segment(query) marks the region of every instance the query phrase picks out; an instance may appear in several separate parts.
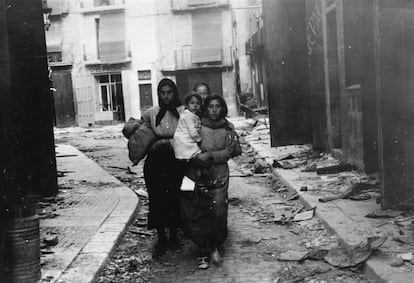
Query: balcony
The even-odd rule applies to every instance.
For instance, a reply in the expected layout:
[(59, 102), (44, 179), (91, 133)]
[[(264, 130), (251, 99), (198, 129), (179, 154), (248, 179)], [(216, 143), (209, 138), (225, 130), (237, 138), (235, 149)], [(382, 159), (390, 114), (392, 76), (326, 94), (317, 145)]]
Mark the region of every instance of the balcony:
[(264, 46), (264, 42), (263, 40), (264, 36), (263, 32), (263, 28), (261, 28), (252, 35), (246, 43), (246, 54), (250, 55), (251, 54), (256, 53), (263, 52)]
[(201, 9), (210, 8), (226, 7), (230, 5), (228, 0), (171, 0), (171, 8), (173, 12), (188, 11)]
[(180, 49), (174, 50), (174, 70), (183, 70), (204, 68), (221, 67), (219, 68), (227, 67), (231, 67), (233, 64), (232, 48), (229, 46), (221, 48), (212, 48), (196, 49), (192, 49), (191, 46), (187, 46)]
[(96, 13), (100, 12), (117, 11), (121, 11), (125, 10), (125, 0), (82, 0), (80, 3), (80, 7), (82, 12), (85, 13)]

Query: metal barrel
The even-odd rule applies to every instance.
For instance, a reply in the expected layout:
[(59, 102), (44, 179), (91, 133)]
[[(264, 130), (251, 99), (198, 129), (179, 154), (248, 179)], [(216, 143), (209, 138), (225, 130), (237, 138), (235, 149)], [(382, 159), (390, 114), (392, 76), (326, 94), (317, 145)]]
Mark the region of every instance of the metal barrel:
[(14, 283), (23, 283), (39, 282), (41, 273), (40, 264), (40, 243), (39, 220), (37, 215), (34, 216), (17, 218), (10, 221), (7, 226), (6, 237), (5, 241), (6, 259), (8, 267), (7, 270), (7, 277)]

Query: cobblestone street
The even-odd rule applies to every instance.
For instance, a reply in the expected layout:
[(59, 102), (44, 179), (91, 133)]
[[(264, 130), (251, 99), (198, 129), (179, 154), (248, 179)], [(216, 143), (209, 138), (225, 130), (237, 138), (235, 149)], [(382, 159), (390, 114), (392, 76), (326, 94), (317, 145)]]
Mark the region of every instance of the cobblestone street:
[[(154, 232), (146, 230), (147, 198), (140, 197), (141, 204), (139, 216), (126, 233), (112, 257), (100, 275), (99, 282), (367, 282), (366, 278), (357, 271), (344, 270), (335, 268), (320, 260), (306, 260), (300, 263), (295, 261), (279, 261), (278, 258), (282, 252), (309, 250), (313, 248), (327, 249), (338, 245), (338, 239), (323, 227), (321, 222), (315, 217), (310, 220), (282, 225), (272, 223), (273, 213), (272, 206), (289, 206), (295, 209), (302, 207), (299, 201), (288, 201), (284, 198), (289, 192), (268, 174), (259, 174), (246, 177), (240, 169), (246, 170), (254, 165), (248, 160), (252, 155), (244, 154), (231, 163), (231, 174), (229, 194), (229, 236), (226, 242), (223, 257), (224, 263), (220, 266), (212, 266), (207, 270), (197, 270), (196, 247), (181, 236), (181, 249), (175, 252), (169, 252), (157, 260), (151, 258), (151, 247), (156, 238)], [(120, 135), (121, 126), (107, 126), (102, 128), (57, 130), (56, 135), (57, 143), (69, 143), (75, 146), (97, 162), (105, 169), (134, 190), (145, 189), (142, 176), (142, 163), (131, 171), (127, 168), (130, 163), (127, 158), (126, 140)]]

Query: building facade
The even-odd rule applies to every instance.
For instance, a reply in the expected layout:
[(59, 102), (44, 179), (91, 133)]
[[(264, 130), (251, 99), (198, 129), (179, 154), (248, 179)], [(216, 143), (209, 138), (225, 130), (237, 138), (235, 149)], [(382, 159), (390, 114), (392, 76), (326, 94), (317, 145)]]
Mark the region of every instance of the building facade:
[(270, 119), (273, 146), (292, 144), (312, 143), (314, 147), (329, 151), (344, 162), (351, 164), (368, 173), (381, 172), (381, 202), (383, 207), (414, 208), (414, 157), (414, 129), (412, 125), (414, 103), (413, 94), (414, 69), (410, 63), (414, 58), (414, 38), (412, 33), (414, 5), (411, 1), (352, 0), (263, 0), (264, 36), (264, 49), (268, 74)]
[(98, 123), (114, 123), (133, 117), (139, 118), (142, 112), (158, 103), (156, 89), (158, 81), (163, 77), (168, 77), (176, 81), (181, 98), (197, 83), (202, 82), (209, 84), (212, 92), (222, 94), (228, 104), (230, 116), (236, 116), (238, 112), (237, 94), (241, 91), (240, 84), (247, 92), (251, 87), (251, 81), (243, 44), (236, 40), (238, 32), (237, 22), (243, 22), (243, 15), (239, 15), (235, 12), (240, 6), (239, 1), (221, 0), (83, 0), (79, 1), (57, 0), (47, 0), (47, 5), (51, 10), (47, 16), (48, 28), (46, 32), (47, 46), (55, 96), (56, 124), (62, 126), (73, 125), (86, 126)]

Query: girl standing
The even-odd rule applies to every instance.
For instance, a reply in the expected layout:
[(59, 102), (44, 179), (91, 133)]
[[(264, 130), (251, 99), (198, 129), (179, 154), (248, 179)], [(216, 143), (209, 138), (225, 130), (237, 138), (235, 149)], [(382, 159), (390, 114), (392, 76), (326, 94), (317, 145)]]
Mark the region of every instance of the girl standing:
[(195, 157), (202, 162), (210, 163), (212, 178), (216, 181), (207, 187), (207, 192), (197, 187), (194, 192), (182, 192), (181, 196), (181, 204), (182, 226), (184, 231), (194, 243), (198, 245), (200, 251), (199, 266), (200, 269), (209, 269), (210, 259), (215, 263), (221, 263), (221, 256), (219, 251), (227, 236), (228, 187), (229, 185), (229, 168), (227, 162), (233, 156), (235, 144), (239, 142), (237, 141), (233, 125), (225, 118), (227, 115), (227, 106), (223, 98), (218, 95), (207, 96), (205, 102), (206, 114), (201, 121), (201, 143), (200, 147), (203, 152)]

